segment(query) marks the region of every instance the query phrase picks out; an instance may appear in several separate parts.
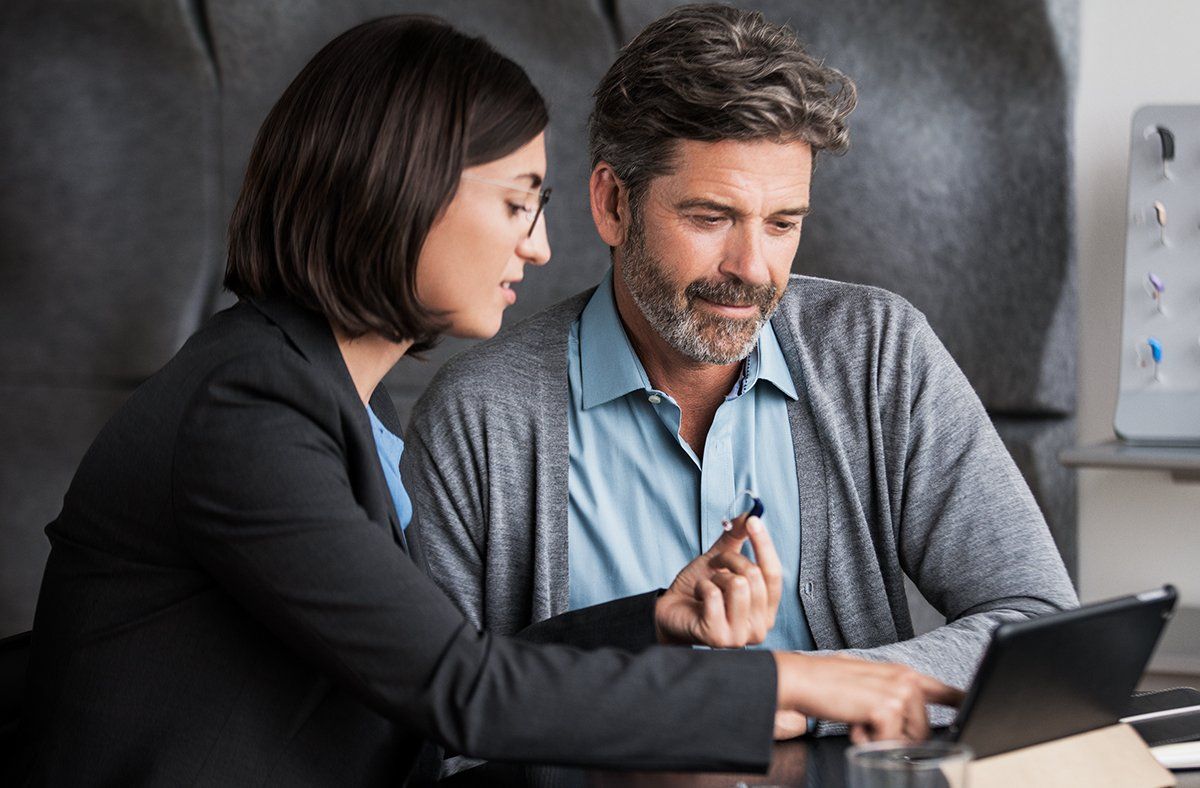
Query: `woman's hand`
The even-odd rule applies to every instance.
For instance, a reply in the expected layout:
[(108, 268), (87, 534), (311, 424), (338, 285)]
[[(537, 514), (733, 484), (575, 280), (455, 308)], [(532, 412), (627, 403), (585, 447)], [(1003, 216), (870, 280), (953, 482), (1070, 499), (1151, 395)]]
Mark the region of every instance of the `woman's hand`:
[[(708, 551), (687, 565), (656, 603), (655, 622), (659, 642), (668, 644), (703, 645), (721, 648), (735, 648), (761, 643), (774, 624), (781, 593), (781, 565), (772, 541), (761, 518), (743, 516), (734, 521), (732, 529), (721, 535)], [(752, 561), (740, 552), (748, 537), (757, 561)]]
[[(928, 737), (929, 729), (925, 706), (931, 704), (958, 706), (964, 697), (962, 692), (903, 665), (872, 662), (848, 656), (834, 655), (823, 656), (786, 652), (775, 652), (778, 674), (777, 734), (781, 713), (796, 712), (810, 717), (850, 723), (850, 739), (855, 743), (884, 739), (921, 740)], [(794, 715), (784, 714), (784, 726), (794, 721)]]

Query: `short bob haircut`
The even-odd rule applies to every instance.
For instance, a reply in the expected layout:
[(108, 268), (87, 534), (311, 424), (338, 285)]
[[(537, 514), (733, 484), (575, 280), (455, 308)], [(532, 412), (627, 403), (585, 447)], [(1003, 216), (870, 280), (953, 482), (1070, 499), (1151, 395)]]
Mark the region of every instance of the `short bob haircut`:
[(440, 315), (421, 305), (416, 294), (417, 260), (431, 227), (455, 195), (463, 169), (508, 156), (543, 132), (548, 120), (545, 103), (523, 70), (479, 38), (467, 37), (436, 17), (400, 15), (373, 20), (347, 31), (325, 46), (300, 72), (269, 113), (253, 146), (241, 192), (231, 219), (225, 287), (243, 299), (282, 295), (323, 314), (335, 329), (353, 338), (373, 331), (393, 342), (413, 340), (413, 353), (430, 348), (444, 327)]

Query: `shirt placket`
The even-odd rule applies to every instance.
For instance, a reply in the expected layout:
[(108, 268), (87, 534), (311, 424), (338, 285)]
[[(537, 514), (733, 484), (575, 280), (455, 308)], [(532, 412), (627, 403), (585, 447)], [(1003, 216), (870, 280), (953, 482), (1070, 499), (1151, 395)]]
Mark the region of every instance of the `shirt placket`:
[(723, 532), (722, 522), (727, 508), (735, 493), (732, 436), (732, 428), (737, 401), (731, 400), (723, 403), (718, 409), (706, 438), (703, 459), (700, 469), (700, 485), (699, 532), (702, 549), (707, 549)]

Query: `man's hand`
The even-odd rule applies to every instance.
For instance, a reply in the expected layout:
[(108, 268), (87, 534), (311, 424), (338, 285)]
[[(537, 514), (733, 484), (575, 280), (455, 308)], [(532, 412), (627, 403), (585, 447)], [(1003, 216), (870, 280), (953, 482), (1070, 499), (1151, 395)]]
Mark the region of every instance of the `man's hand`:
[[(761, 519), (743, 516), (734, 521), (732, 529), (719, 537), (709, 550), (686, 566), (656, 603), (655, 622), (659, 642), (668, 644), (703, 645), (721, 648), (735, 648), (762, 642), (774, 624), (781, 593), (781, 566), (772, 541)], [(739, 552), (748, 537), (751, 543), (757, 563)]]
[(850, 723), (850, 739), (855, 743), (885, 739), (924, 740), (929, 733), (925, 704), (958, 706), (964, 697), (962, 692), (903, 665), (871, 662), (848, 656), (835, 655), (821, 656), (787, 652), (774, 652), (778, 673), (778, 697), (777, 726), (780, 712), (798, 712), (810, 717)]
[(773, 736), (776, 741), (782, 741), (796, 738), (808, 732), (808, 719), (804, 714), (791, 710), (781, 709), (776, 711)]

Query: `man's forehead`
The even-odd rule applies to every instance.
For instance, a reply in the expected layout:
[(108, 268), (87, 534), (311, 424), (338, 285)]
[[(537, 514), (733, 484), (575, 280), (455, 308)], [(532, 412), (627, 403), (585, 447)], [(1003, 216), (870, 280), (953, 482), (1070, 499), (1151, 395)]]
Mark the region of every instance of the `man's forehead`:
[(810, 185), (812, 170), (812, 148), (803, 141), (779, 142), (771, 140), (725, 140), (714, 142), (681, 140), (676, 143), (672, 157), (672, 172), (658, 179), (663, 187), (674, 196), (699, 191), (730, 192), (731, 197), (746, 191), (768, 195), (791, 196), (806, 196)]

